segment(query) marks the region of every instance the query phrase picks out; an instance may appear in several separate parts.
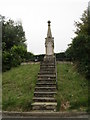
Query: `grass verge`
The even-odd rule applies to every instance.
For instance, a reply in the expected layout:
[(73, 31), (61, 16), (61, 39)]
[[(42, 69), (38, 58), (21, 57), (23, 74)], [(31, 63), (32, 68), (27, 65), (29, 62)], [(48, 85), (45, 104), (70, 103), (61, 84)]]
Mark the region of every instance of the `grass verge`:
[(57, 107), (57, 111), (87, 111), (88, 107), (88, 81), (82, 76), (78, 73), (73, 65), (69, 63), (58, 63), (57, 66), (57, 76), (58, 84), (57, 99), (57, 103), (58, 103)]
[[(40, 65), (38, 64), (31, 64), (29, 65), (23, 65), (16, 68), (14, 68), (9, 71), (3, 73), (2, 78), (2, 86), (3, 90), (2, 91), (2, 100), (3, 110), (6, 111), (29, 111), (31, 110), (31, 106), (34, 90)], [(78, 73), (73, 65), (69, 63), (58, 63), (57, 66), (57, 74), (58, 84), (57, 99), (57, 103), (58, 103), (57, 107), (57, 111), (87, 111), (88, 107), (88, 82), (84, 77), (79, 74)]]
[(41, 65), (37, 64), (31, 64), (29, 65), (23, 65), (16, 68), (10, 69), (12, 70), (3, 73), (2, 78), (2, 106), (3, 110), (10, 111), (29, 111), (31, 108), (32, 99), (33, 95), (36, 82), (37, 78), (37, 75), (39, 71), (39, 66)]

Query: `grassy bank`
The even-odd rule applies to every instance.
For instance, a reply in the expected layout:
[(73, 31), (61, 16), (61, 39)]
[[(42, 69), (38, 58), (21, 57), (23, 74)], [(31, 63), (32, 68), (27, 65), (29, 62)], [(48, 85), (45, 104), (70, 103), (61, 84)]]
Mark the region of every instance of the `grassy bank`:
[(57, 75), (58, 83), (58, 91), (57, 95), (58, 105), (57, 110), (60, 111), (58, 110), (63, 111), (72, 111), (70, 110), (77, 111), (87, 111), (88, 107), (88, 83), (86, 79), (84, 77), (77, 73), (76, 69), (75, 68), (72, 64), (68, 63), (60, 64), (61, 63), (57, 64), (57, 69), (58, 75), (57, 73), (58, 77)]
[(37, 78), (37, 76), (39, 69), (39, 64), (32, 64), (34, 65), (29, 64), (31, 65), (26, 65), (20, 66), (16, 68), (11, 69), (11, 70), (4, 73), (3, 72), (2, 83), (3, 93), (2, 98), (3, 110), (12, 111), (27, 111), (31, 109), (31, 104), (34, 90)]
[[(38, 75), (40, 65), (38, 64), (30, 64), (28, 65), (23, 65), (16, 68), (11, 69), (11, 70), (4, 73), (3, 72), (2, 78), (3, 78), (2, 82), (3, 86), (3, 97), (2, 95), (3, 101), (3, 110), (12, 111), (30, 111), (31, 107), (32, 99), (35, 86), (37, 78), (37, 73)], [(70, 111), (74, 110), (79, 111), (85, 111), (87, 110), (88, 96), (88, 92), (87, 81), (83, 76), (79, 75), (73, 65), (69, 63), (61, 63), (57, 64), (58, 85), (57, 98), (58, 103), (57, 110), (58, 111)]]

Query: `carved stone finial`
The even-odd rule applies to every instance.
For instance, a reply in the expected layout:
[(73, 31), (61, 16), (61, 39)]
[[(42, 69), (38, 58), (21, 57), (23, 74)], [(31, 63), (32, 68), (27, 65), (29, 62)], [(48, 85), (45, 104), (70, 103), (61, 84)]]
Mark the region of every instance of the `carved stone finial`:
[(51, 21), (48, 21), (48, 26), (50, 26)]

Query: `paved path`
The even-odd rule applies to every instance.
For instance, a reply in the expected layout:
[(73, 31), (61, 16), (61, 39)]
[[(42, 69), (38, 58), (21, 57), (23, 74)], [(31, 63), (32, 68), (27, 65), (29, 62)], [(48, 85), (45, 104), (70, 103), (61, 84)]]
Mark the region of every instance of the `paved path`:
[(28, 112), (24, 113), (26, 112), (19, 113), (15, 112), (9, 113), (11, 112), (4, 112), (3, 115), (3, 119), (1, 120), (90, 120), (90, 116), (86, 113), (70, 113), (60, 112), (56, 112), (51, 113), (49, 112), (45, 113), (41, 112), (43, 113), (39, 112), (40, 113), (34, 112)]
[(51, 118), (53, 117), (20, 117), (14, 118), (16, 117), (9, 118), (11, 117), (4, 118), (1, 120), (89, 120), (88, 117), (89, 116), (82, 116), (81, 118), (81, 115), (79, 119), (79, 117), (69, 117), (65, 118), (55, 117)]

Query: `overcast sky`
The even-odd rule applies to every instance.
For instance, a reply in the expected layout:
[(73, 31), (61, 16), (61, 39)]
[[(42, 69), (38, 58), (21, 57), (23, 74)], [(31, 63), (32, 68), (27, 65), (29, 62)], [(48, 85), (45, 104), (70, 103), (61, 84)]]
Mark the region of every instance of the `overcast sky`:
[(68, 46), (71, 42), (73, 37), (75, 36), (74, 31), (75, 30), (74, 21), (78, 21), (82, 15), (83, 11), (87, 8), (89, 0), (0, 0), (0, 14), (7, 17), (12, 19), (16, 21), (21, 21), (24, 29), (27, 41), (27, 50), (35, 54), (41, 54), (45, 53), (45, 39), (47, 35), (47, 31), (48, 27), (47, 21), (50, 20), (51, 22), (51, 29), (52, 35), (54, 38), (54, 46), (55, 46), (54, 50), (56, 53), (59, 52), (65, 51)]

